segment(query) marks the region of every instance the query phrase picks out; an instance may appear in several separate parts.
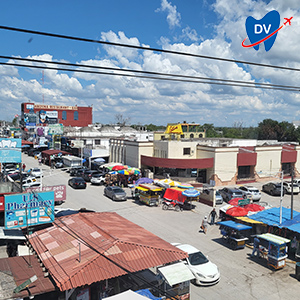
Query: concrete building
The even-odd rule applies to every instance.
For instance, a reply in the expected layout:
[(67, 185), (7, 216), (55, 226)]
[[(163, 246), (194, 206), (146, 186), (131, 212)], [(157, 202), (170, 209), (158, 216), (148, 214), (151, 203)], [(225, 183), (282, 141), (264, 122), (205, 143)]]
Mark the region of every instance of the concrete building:
[(21, 103), (21, 122), (23, 125), (23, 127), (30, 128), (36, 127), (37, 125), (41, 125), (45, 126), (49, 124), (61, 124), (64, 126), (77, 126), (82, 127), (87, 126), (92, 123), (92, 107), (70, 106), (48, 105), (40, 104), (36, 104), (30, 102), (26, 103)]

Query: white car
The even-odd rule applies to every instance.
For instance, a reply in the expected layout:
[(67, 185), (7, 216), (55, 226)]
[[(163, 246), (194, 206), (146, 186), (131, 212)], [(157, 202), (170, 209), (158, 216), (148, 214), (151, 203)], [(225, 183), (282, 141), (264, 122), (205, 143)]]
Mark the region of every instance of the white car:
[(39, 178), (43, 176), (43, 171), (41, 169), (37, 168), (33, 168), (30, 172), (31, 175), (37, 178)]
[[(286, 181), (284, 182), (283, 183), (283, 188), (285, 192), (286, 193), (291, 194), (292, 192), (292, 186), (291, 181)], [(297, 185), (294, 181), (293, 184), (293, 194), (299, 194), (299, 188), (298, 183)]]
[(26, 189), (32, 187), (39, 187), (41, 184), (41, 182), (37, 181), (35, 177), (31, 176), (29, 177), (24, 180), (23, 181), (22, 185), (23, 189)]
[(261, 198), (261, 192), (256, 188), (252, 186), (242, 186), (238, 187), (243, 193), (246, 197), (248, 197), (252, 198), (253, 201), (259, 201)]
[(186, 260), (186, 264), (191, 271), (195, 277), (195, 282), (197, 285), (206, 286), (215, 284), (219, 282), (220, 278), (220, 273), (218, 268), (216, 265), (209, 261), (207, 257), (200, 251), (196, 248), (190, 245), (186, 244), (172, 243), (172, 245), (178, 248), (183, 251), (187, 252), (189, 256)]
[(105, 182), (105, 175), (99, 174), (101, 173), (95, 173), (97, 174), (93, 174), (90, 180), (91, 184), (98, 184), (96, 185), (104, 184)]

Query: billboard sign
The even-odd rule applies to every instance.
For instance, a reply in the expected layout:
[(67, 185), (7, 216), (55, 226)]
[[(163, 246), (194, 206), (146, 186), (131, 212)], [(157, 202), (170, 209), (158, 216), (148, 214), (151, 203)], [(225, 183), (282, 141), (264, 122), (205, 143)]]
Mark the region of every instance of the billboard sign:
[(55, 203), (63, 201), (67, 200), (66, 199), (66, 185), (56, 185), (54, 186), (43, 186), (41, 189), (40, 187), (30, 188), (29, 187), (28, 192), (31, 191), (39, 192), (40, 191), (44, 192), (53, 191), (54, 193), (54, 199)]
[(22, 161), (21, 154), (21, 139), (13, 138), (0, 138), (0, 163), (19, 163)]
[(5, 229), (13, 229), (22, 227), (29, 226), (44, 224), (49, 223), (54, 221), (54, 194), (53, 190), (48, 192), (30, 193), (26, 193), (9, 195), (5, 195), (5, 202), (4, 223)]
[(48, 125), (49, 129), (48, 133), (52, 135), (63, 134), (63, 125), (61, 124), (50, 124)]

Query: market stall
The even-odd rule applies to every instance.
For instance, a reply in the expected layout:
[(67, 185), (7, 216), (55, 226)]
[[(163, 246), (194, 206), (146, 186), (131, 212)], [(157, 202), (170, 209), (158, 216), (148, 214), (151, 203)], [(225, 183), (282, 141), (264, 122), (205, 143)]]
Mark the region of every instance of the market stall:
[(290, 240), (273, 234), (267, 233), (258, 235), (257, 236), (260, 240), (262, 245), (267, 249), (267, 254), (268, 266), (270, 266), (274, 268), (274, 269), (278, 269), (282, 268), (286, 265), (287, 251), (287, 245), (290, 241)]
[(239, 223), (230, 220), (226, 221), (222, 221), (217, 223), (219, 225), (220, 233), (222, 234), (222, 238), (225, 239), (234, 250), (244, 248), (246, 242), (249, 238), (248, 237), (251, 233), (252, 227)]

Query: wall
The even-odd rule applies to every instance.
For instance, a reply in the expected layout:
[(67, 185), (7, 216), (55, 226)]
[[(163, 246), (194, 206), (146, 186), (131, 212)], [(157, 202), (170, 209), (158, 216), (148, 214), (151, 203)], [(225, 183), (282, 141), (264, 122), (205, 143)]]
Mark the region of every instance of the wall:
[(225, 147), (223, 148), (216, 148), (215, 151), (215, 158), (214, 163), (215, 169), (215, 173), (220, 180), (224, 183), (228, 182), (229, 185), (233, 179), (235, 183), (235, 178), (237, 175), (237, 159), (238, 147)]
[[(182, 159), (193, 159), (197, 158), (197, 153), (196, 149), (198, 142), (196, 141), (182, 141), (184, 140), (178, 141), (171, 140), (167, 141), (155, 141), (154, 144), (154, 151), (159, 149), (159, 156), (157, 156), (163, 158)], [(183, 155), (183, 149), (185, 148), (191, 148), (191, 150), (190, 155)], [(160, 154), (166, 153), (164, 152), (168, 152), (166, 157)]]
[(257, 164), (255, 170), (259, 178), (266, 178), (271, 176), (275, 174), (276, 173), (281, 171), (281, 156), (282, 146), (262, 146), (260, 147), (256, 147), (257, 157)]

